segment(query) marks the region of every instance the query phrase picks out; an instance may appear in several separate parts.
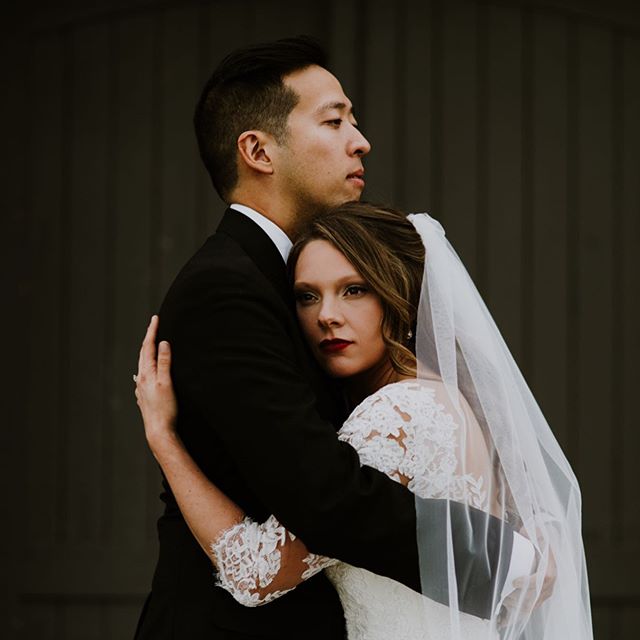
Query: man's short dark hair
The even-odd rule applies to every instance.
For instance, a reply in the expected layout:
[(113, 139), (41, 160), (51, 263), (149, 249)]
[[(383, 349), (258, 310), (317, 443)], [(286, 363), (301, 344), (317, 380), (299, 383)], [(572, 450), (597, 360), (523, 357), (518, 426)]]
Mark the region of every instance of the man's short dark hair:
[(286, 141), (288, 116), (299, 101), (299, 96), (282, 82), (284, 76), (312, 65), (327, 67), (326, 54), (316, 41), (306, 36), (278, 40), (272, 43), (252, 45), (235, 51), (222, 60), (205, 86), (195, 110), (194, 123), (201, 157), (211, 177), (214, 187), (222, 199), (228, 202), (238, 179), (237, 158), (237, 139), (245, 131), (255, 129), (271, 134), (280, 145)]

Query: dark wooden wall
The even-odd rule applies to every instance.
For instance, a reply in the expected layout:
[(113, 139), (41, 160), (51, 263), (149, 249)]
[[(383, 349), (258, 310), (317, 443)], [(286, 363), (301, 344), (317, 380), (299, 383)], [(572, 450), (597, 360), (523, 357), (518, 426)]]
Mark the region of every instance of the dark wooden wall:
[(222, 0), (207, 2), (104, 2), (98, 8), (16, 9), (2, 29), (3, 219), (2, 276), (6, 291), (2, 336), (5, 358), (1, 474), (7, 515), (0, 540), (2, 636), (7, 638), (105, 640), (131, 637), (142, 599), (149, 586), (156, 551), (154, 523), (160, 509), (158, 472), (144, 444), (130, 381), (143, 328), (178, 268), (215, 226), (222, 211), (198, 162), (190, 121), (196, 95), (216, 61), (236, 45), (305, 32), (323, 39), (374, 149), (367, 161), (367, 199), (387, 201), (414, 211), (427, 210), (441, 220), (477, 282), (581, 482), (596, 639), (634, 639), (640, 627), (640, 501), (636, 471), (640, 451), (636, 402), (640, 349), (640, 12), (632, 2), (484, 2), (468, 0), (291, 2), (284, 0)]

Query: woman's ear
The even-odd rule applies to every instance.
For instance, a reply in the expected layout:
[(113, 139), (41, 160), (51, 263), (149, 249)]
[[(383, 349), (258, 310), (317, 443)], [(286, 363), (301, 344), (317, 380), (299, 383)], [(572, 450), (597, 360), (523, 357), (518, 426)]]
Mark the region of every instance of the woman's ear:
[(257, 130), (243, 132), (239, 137), (237, 143), (241, 162), (248, 168), (263, 174), (273, 174), (273, 167), (272, 160), (269, 154), (269, 149), (273, 140), (269, 135)]

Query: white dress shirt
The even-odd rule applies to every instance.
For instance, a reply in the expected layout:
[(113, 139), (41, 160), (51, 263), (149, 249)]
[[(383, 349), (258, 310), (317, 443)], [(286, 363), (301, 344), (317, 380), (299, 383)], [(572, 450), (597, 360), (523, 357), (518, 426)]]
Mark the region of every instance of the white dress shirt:
[(252, 220), (261, 227), (275, 245), (286, 264), (287, 260), (293, 244), (292, 242), (283, 230), (262, 214), (245, 205), (234, 203), (229, 207), (243, 214)]

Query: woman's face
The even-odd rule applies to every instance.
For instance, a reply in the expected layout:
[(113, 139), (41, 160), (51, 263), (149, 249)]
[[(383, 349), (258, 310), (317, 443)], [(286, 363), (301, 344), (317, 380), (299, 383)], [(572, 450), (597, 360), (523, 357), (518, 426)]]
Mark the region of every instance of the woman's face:
[(313, 240), (302, 249), (296, 265), (294, 289), (297, 313), (304, 334), (316, 359), (329, 375), (339, 378), (355, 376), (384, 367), (389, 362), (387, 350), (382, 337), (383, 308), (378, 295), (371, 291), (365, 281), (343, 254), (326, 240)]

